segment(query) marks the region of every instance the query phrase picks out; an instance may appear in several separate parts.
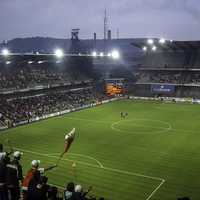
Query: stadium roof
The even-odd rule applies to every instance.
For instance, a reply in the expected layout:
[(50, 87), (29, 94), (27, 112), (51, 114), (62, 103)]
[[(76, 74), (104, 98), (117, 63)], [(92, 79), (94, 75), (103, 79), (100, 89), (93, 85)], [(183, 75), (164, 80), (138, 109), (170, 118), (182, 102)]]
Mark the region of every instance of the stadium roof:
[[(160, 43), (159, 40), (161, 39), (152, 39), (154, 40), (154, 44), (159, 50), (168, 51), (172, 51), (170, 50), (177, 51), (187, 51), (200, 50), (200, 41), (178, 41), (166, 40), (165, 43)], [(142, 41), (130, 43), (134, 46), (143, 49), (144, 47), (148, 47), (150, 45), (147, 42), (147, 40), (142, 40)]]

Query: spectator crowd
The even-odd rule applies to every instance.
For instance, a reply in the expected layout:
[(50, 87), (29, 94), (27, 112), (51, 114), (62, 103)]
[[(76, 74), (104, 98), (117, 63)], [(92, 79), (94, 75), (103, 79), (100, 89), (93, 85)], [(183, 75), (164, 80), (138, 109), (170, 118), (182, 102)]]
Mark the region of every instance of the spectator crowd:
[(136, 74), (136, 78), (138, 83), (157, 83), (176, 84), (194, 84), (199, 85), (200, 83), (200, 73), (188, 72), (182, 72), (164, 71), (164, 72), (157, 70), (153, 71), (140, 71), (137, 73)]
[(28, 88), (31, 88), (39, 86), (47, 86), (55, 84), (59, 84), (72, 83), (75, 81), (82, 81), (87, 80), (92, 78), (80, 72), (77, 68), (69, 69), (66, 67), (62, 67), (58, 64), (49, 63), (45, 61), (41, 61), (35, 62), (32, 64), (28, 64), (26, 60), (26, 62), (22, 60), (21, 62), (17, 62), (11, 63), (5, 66), (1, 65), (1, 62), (0, 65), (0, 91), (3, 90), (16, 90)]
[(22, 121), (28, 121), (34, 118), (41, 117), (45, 115), (62, 111), (81, 107), (85, 105), (89, 105), (98, 101), (101, 101), (107, 97), (101, 94), (97, 94), (93, 88), (78, 88), (73, 91), (67, 90), (61, 90), (50, 92), (34, 95), (15, 97), (17, 96), (7, 97), (2, 97), (0, 103), (0, 120), (6, 122), (4, 121), (8, 120), (14, 124), (18, 123)]

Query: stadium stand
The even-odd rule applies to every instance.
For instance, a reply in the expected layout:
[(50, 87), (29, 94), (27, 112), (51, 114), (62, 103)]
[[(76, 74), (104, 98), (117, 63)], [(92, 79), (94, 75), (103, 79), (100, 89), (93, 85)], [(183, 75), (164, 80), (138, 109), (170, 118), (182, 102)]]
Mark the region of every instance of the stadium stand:
[[(109, 98), (101, 92), (97, 90), (94, 74), (87, 71), (83, 74), (79, 67), (69, 68), (65, 68), (61, 65), (56, 65), (56, 63), (50, 63), (43, 60), (37, 60), (30, 63), (22, 58), (10, 63), (0, 62), (0, 126), (13, 127), (25, 123), (30, 123), (36, 119), (56, 113), (62, 114), (67, 110), (73, 111), (73, 110), (102, 101)], [(144, 53), (140, 60), (141, 62), (135, 72), (135, 83), (130, 92), (137, 96), (156, 96), (200, 97), (199, 89), (200, 79), (200, 53), (190, 53), (186, 55), (185, 50), (179, 48), (180, 44), (172, 44), (172, 50), (163, 51), (152, 53)], [(72, 182), (68, 183), (65, 190), (49, 185), (47, 177), (36, 174), (34, 174), (28, 186), (27, 196), (22, 199), (34, 200), (53, 199), (89, 200), (96, 199), (96, 197), (91, 197), (87, 195), (89, 191), (83, 191), (82, 186)], [(9, 153), (5, 152), (1, 148), (0, 153), (0, 199), (5, 200), (13, 200), (8, 195), (7, 188), (8, 184), (6, 178), (8, 168), (14, 169), (14, 174), (17, 181), (16, 188), (18, 193), (20, 183), (23, 178), (18, 176), (18, 172), (19, 160), (15, 162), (14, 158), (10, 157)], [(174, 86), (173, 92), (167, 93), (154, 93), (152, 86), (162, 86), (158, 89), (162, 89), (166, 86)], [(188, 50), (188, 46), (184, 47)], [(12, 198), (17, 200), (18, 198)]]
[[(167, 41), (166, 44), (162, 45), (155, 39), (154, 41), (157, 48), (156, 52), (150, 51), (144, 51), (141, 57), (140, 63), (136, 66), (135, 74), (136, 82), (132, 89), (132, 93), (136, 96), (163, 96), (178, 97), (199, 98), (199, 83), (200, 73), (199, 69), (200, 65), (200, 47), (199, 43), (194, 41), (189, 42), (179, 41), (172, 41), (174, 42)], [(153, 92), (152, 88), (156, 85), (162, 87), (170, 87), (173, 85), (174, 88), (172, 93), (161, 92), (162, 88), (159, 92)], [(146, 45), (144, 41), (137, 44), (132, 44), (142, 49)]]
[[(55, 66), (44, 63), (42, 64), (30, 64), (32, 65), (25, 64), (18, 66), (12, 66), (4, 68), (5, 67), (1, 67), (0, 74), (0, 90), (17, 89), (22, 89), (34, 87), (39, 86), (48, 86), (54, 84), (64, 84), (68, 83), (75, 81), (75, 80), (75, 79), (71, 77), (69, 72), (65, 71), (61, 71), (55, 68)], [(86, 78), (86, 77), (81, 76), (81, 74), (77, 72), (77, 78), (76, 80), (80, 81), (88, 80)]]
[(53, 57), (43, 56), (29, 56), (25, 55), (19, 56), (12, 55), (6, 61), (4, 57), (0, 57), (0, 127), (11, 127), (19, 124), (31, 122), (33, 118), (36, 119), (41, 118), (42, 116), (60, 112), (72, 109), (76, 109), (105, 99), (106, 97), (96, 91), (95, 87), (94, 78), (95, 78), (91, 62), (88, 58), (75, 58), (71, 57), (57, 61), (53, 55)]
[(94, 88), (77, 88), (73, 90), (67, 91), (69, 90), (58, 90), (54, 92), (48, 93), (39, 93), (36, 95), (27, 96), (11, 97), (6, 96), (6, 98), (2, 98), (0, 103), (0, 107), (1, 113), (5, 119), (9, 119), (12, 123), (12, 127), (19, 123), (23, 121), (29, 121), (33, 118), (41, 117), (45, 115), (71, 109), (77, 108), (94, 103), (98, 100), (106, 98), (104, 96), (100, 95), (97, 96), (93, 89)]
[[(57, 114), (58, 115), (62, 114), (89, 106), (91, 106), (95, 103), (102, 103), (100, 102), (108, 98), (97, 88), (90, 63), (88, 63), (89, 67), (88, 71), (81, 69), (88, 65), (81, 60), (76, 63), (76, 60), (69, 61), (64, 61), (61, 63), (54, 62), (40, 58), (37, 60), (33, 57), (27, 59), (23, 57), (17, 56), (9, 59), (9, 62), (1, 59), (0, 60), (0, 127), (13, 127), (21, 124), (28, 123)], [(0, 154), (0, 200), (16, 200), (20, 199), (33, 200), (47, 200), (70, 199), (66, 197), (67, 186), (66, 190), (48, 184), (48, 178), (37, 173), (32, 177), (25, 195), (21, 192), (19, 197), (20, 186), (23, 180), (17, 166), (21, 166), (20, 159), (16, 160), (14, 156), (9, 153), (5, 152), (5, 155), (2, 147)], [(96, 199), (87, 195), (88, 191), (83, 191), (82, 186), (78, 185), (78, 187), (74, 182), (74, 187), (71, 191), (71, 199), (77, 200)]]

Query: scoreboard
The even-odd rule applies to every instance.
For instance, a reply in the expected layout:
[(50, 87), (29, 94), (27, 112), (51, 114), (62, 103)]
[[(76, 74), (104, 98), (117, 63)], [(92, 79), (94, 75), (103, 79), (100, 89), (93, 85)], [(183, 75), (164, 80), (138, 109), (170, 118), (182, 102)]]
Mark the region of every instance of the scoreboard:
[(125, 93), (125, 86), (124, 79), (106, 79), (105, 82), (105, 91), (108, 96), (113, 96), (123, 94)]

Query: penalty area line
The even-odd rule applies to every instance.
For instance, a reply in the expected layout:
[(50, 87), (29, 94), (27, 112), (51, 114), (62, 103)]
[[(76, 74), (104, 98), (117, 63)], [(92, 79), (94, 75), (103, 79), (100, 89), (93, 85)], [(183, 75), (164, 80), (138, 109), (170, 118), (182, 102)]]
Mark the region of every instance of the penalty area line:
[[(150, 194), (145, 200), (150, 200), (160, 188), (165, 182), (165, 179), (157, 177), (145, 175), (143, 174), (131, 172), (123, 170), (116, 169), (102, 166), (98, 164), (98, 165), (91, 164), (86, 162), (78, 161), (75, 162), (91, 167), (98, 168), (100, 168), (109, 171), (115, 172), (128, 175), (140, 177), (149, 179), (154, 180), (160, 181), (160, 183)], [(59, 158), (56, 156), (49, 156), (51, 155), (41, 153), (28, 150), (27, 150), (20, 148), (15, 147), (15, 149), (29, 153), (37, 155), (44, 156), (51, 158)], [(64, 158), (63, 160), (73, 162), (74, 160)], [(62, 189), (64, 188), (58, 185), (52, 184), (53, 185), (57, 186), (58, 188)]]
[[(100, 168), (103, 168), (104, 167), (102, 163), (98, 160), (91, 156), (86, 155), (82, 154), (72, 153), (68, 153), (68, 154), (73, 156), (74, 154), (74, 156), (83, 157), (94, 161), (98, 164)], [(45, 156), (58, 156), (61, 154), (59, 153), (54, 153), (50, 154), (45, 154)]]
[[(110, 171), (119, 173), (129, 175), (141, 177), (154, 180), (161, 181), (166, 181), (163, 178), (151, 176), (146, 175), (138, 173), (131, 172), (123, 170), (111, 168), (103, 166), (91, 164), (86, 162), (78, 161), (75, 162), (91, 167), (99, 168)], [(51, 158), (59, 158), (56, 156), (49, 156), (51, 155), (41, 153), (28, 150), (27, 150), (20, 148), (15, 147), (15, 149), (29, 153), (31, 153), (37, 155), (45, 156)], [(63, 158), (63, 160), (67, 161), (74, 162), (74, 160), (68, 159), (67, 158)]]

